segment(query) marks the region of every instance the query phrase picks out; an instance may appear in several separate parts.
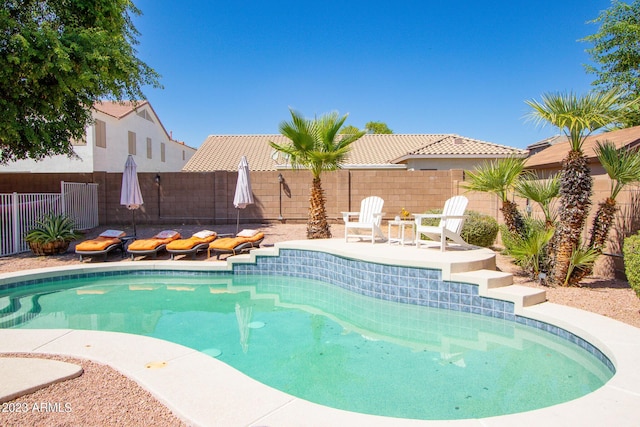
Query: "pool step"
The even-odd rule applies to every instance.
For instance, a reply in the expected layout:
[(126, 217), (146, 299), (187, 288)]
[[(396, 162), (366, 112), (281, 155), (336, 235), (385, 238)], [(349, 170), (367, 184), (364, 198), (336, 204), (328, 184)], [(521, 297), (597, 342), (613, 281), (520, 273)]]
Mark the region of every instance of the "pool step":
[(512, 274), (494, 270), (482, 269), (484, 270), (479, 270), (456, 273), (451, 273), (451, 280), (461, 282), (478, 284), (481, 289), (489, 289), (508, 286), (513, 283), (513, 278)]
[(0, 298), (0, 317), (2, 317), (14, 312), (15, 312), (16, 309), (15, 304), (15, 299), (8, 296), (5, 296)]
[(505, 287), (491, 290), (488, 295), (493, 298), (504, 299), (513, 301), (521, 307), (528, 307), (547, 301), (545, 290), (519, 285), (512, 285)]
[(0, 322), (0, 328), (9, 328), (20, 324), (33, 318), (38, 313), (33, 313), (36, 309), (33, 295), (28, 295), (13, 301), (16, 305), (14, 311), (7, 316), (4, 316)]
[(527, 307), (541, 303), (546, 301), (546, 290), (519, 285), (514, 285), (512, 274), (504, 272), (492, 270), (476, 270), (460, 273), (451, 273), (451, 280), (460, 282), (477, 284), (479, 287), (479, 295), (513, 302), (518, 308)]

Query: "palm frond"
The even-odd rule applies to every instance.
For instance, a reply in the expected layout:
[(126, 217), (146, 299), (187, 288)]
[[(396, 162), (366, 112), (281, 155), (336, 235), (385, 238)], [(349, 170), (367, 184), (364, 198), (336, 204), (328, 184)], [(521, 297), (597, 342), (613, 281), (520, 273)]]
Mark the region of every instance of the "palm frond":
[(547, 221), (553, 221), (553, 216), (551, 210), (552, 202), (559, 196), (560, 186), (560, 175), (556, 174), (547, 179), (540, 179), (535, 175), (531, 173), (526, 173), (515, 183), (514, 190), (518, 196), (536, 202), (541, 208)]
[(622, 121), (631, 103), (624, 101), (625, 92), (616, 89), (612, 89), (605, 92), (591, 92), (583, 96), (579, 96), (572, 92), (543, 94), (541, 101), (531, 100), (525, 101), (532, 109), (527, 118), (538, 125), (549, 124), (558, 128), (569, 137), (572, 151), (581, 151), (584, 139), (594, 131), (610, 125), (614, 125)]
[(518, 177), (522, 172), (524, 168), (525, 158), (509, 157), (507, 158), (499, 159), (484, 163), (477, 167), (472, 171), (466, 173), (466, 181), (462, 186), (468, 190), (496, 194), (503, 202), (508, 200), (508, 193), (513, 187)]
[(568, 273), (562, 286), (567, 286), (569, 283), (572, 274), (574, 270), (581, 270), (592, 269), (594, 264), (598, 257), (600, 255), (596, 249), (584, 246), (580, 244), (572, 253), (571, 255)]
[(636, 150), (631, 150), (627, 148), (617, 149), (612, 142), (606, 141), (602, 143), (598, 141), (594, 150), (601, 164), (611, 179), (611, 198), (615, 199), (624, 186), (631, 183), (640, 181), (640, 153)]

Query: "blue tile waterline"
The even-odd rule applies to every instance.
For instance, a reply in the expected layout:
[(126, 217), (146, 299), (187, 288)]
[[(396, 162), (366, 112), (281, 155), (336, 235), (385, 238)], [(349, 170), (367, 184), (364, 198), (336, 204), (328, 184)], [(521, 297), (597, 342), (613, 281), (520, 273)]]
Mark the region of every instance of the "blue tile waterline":
[(611, 372), (615, 373), (615, 366), (598, 348), (582, 338), (557, 326), (514, 314), (514, 303), (507, 301), (480, 296), (478, 292), (478, 285), (451, 281), (443, 281), (441, 270), (376, 263), (343, 257), (324, 252), (293, 249), (280, 249), (279, 256), (257, 256), (254, 263), (234, 263), (231, 271), (150, 270), (121, 270), (102, 272), (72, 274), (14, 282), (0, 285), (0, 292), (9, 289), (73, 279), (127, 275), (205, 276), (222, 277), (232, 275), (272, 275), (296, 277), (323, 281), (347, 290), (369, 297), (396, 302), (477, 314), (519, 323), (539, 329), (574, 343), (587, 351), (603, 363)]

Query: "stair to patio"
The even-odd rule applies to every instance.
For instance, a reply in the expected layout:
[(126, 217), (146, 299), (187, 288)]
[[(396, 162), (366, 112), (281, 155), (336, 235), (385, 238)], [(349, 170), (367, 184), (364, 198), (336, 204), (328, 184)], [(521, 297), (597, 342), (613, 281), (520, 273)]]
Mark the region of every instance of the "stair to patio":
[(513, 284), (513, 276), (509, 273), (493, 270), (486, 270), (484, 269), (451, 274), (451, 280), (460, 282), (477, 284), (479, 287), (479, 295), (492, 298), (514, 302), (517, 308), (529, 307), (546, 301), (546, 290)]

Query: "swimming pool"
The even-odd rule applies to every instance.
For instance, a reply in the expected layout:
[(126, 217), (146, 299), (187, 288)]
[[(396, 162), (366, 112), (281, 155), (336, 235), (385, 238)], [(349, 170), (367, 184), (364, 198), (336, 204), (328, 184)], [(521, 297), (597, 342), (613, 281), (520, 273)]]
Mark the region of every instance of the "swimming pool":
[[(604, 383), (612, 373), (598, 359), (604, 362), (609, 360), (588, 343), (560, 328), (542, 325), (556, 335), (532, 333), (531, 328), (519, 324), (511, 306), (503, 301), (499, 304), (494, 301), (487, 302), (474, 293), (473, 285), (443, 283), (437, 270), (365, 263), (329, 254), (293, 250), (283, 251), (275, 258), (258, 258), (256, 263), (234, 265), (233, 271), (238, 283), (211, 287), (198, 282), (202, 278), (190, 277), (187, 282), (164, 284), (163, 292), (159, 292), (156, 311), (144, 306), (126, 313), (138, 318), (141, 330), (155, 322), (142, 319), (141, 314), (150, 312), (156, 317), (155, 326), (176, 315), (177, 324), (192, 329), (193, 323), (202, 324), (205, 318), (202, 306), (195, 310), (196, 318), (183, 315), (175, 308), (170, 312), (158, 314), (167, 303), (167, 294), (183, 295), (203, 289), (216, 298), (241, 293), (262, 295), (255, 300), (263, 304), (266, 300), (279, 301), (277, 317), (293, 316), (284, 307), (291, 305), (307, 308), (307, 317), (303, 320), (282, 322), (264, 319), (264, 329), (243, 328), (247, 334), (259, 339), (262, 332), (273, 332), (272, 326), (289, 325), (257, 345), (272, 349), (274, 338), (287, 334), (293, 325), (304, 325), (314, 339), (303, 351), (285, 345), (294, 339), (285, 339), (280, 346), (291, 354), (298, 351), (294, 364), (306, 359), (316, 361), (310, 365), (300, 365), (302, 373), (311, 373), (322, 359), (320, 373), (325, 372), (351, 358), (341, 352), (343, 347), (356, 346), (367, 348), (382, 346), (382, 356), (376, 365), (369, 361), (370, 371), (382, 371), (392, 362), (402, 358), (407, 349), (412, 353), (413, 360), (404, 363), (432, 369), (426, 373), (414, 368), (412, 379), (427, 378), (439, 385), (399, 399), (404, 402), (411, 402), (410, 398), (447, 401), (439, 408), (432, 408), (431, 414), (384, 413), (384, 415), (439, 419), (480, 417), (531, 409), (541, 405), (528, 389), (532, 380), (541, 380), (545, 377), (522, 373), (521, 365), (531, 365), (538, 359), (553, 361), (548, 367), (557, 365), (556, 354), (552, 357), (544, 350), (533, 350), (522, 343), (546, 341), (546, 348), (562, 345), (568, 340), (575, 340), (583, 349), (566, 347), (557, 354), (570, 351), (569, 362), (579, 360), (581, 364), (596, 368), (589, 375)], [(496, 375), (513, 379), (525, 393), (519, 398), (510, 393), (499, 401), (487, 400), (487, 393), (497, 382)], [(520, 353), (532, 358), (526, 359), (501, 355), (501, 359), (495, 359), (497, 352), (479, 351), (478, 347), (484, 347), (509, 339), (530, 350)], [(92, 299), (110, 315), (113, 311), (105, 308), (102, 300), (110, 294), (116, 296), (117, 292), (109, 286), (95, 284), (91, 287), (81, 290), (79, 296), (85, 300)], [(159, 290), (152, 288), (162, 281), (149, 272), (146, 280), (142, 271), (134, 281), (127, 278), (127, 292), (139, 293), (146, 290), (152, 295)], [(286, 269), (296, 280), (290, 276), (275, 283), (259, 284), (253, 274), (256, 270), (272, 273)], [(267, 383), (278, 380), (260, 378), (260, 370), (270, 372), (276, 369), (264, 369), (264, 356), (259, 356), (252, 362), (253, 368), (237, 367), (242, 370), (258, 369), (247, 373)], [(238, 319), (242, 318), (235, 306), (243, 300), (226, 305), (227, 317), (236, 326), (223, 328), (241, 333)], [(345, 338), (350, 338), (349, 344), (331, 345), (326, 349), (312, 347), (327, 341), (325, 334), (329, 328), (339, 332), (328, 340), (333, 343)], [(459, 385), (453, 400), (442, 399), (444, 383), (456, 381)], [(159, 337), (179, 342), (187, 333), (176, 329), (174, 321), (167, 329), (172, 331)], [(300, 381), (294, 388), (284, 390), (308, 399), (315, 399), (304, 395), (304, 388), (308, 388), (309, 381)], [(356, 399), (337, 396), (335, 384), (326, 387), (323, 394), (353, 403)], [(453, 380), (433, 380), (433, 370), (451, 371)], [(488, 376), (492, 381), (471, 380), (458, 372), (478, 371), (480, 378)], [(529, 406), (522, 406), (518, 409), (504, 409), (503, 401), (509, 402), (524, 400)], [(430, 332), (424, 336), (425, 325), (435, 324), (448, 332)], [(310, 276), (328, 277), (338, 283), (328, 287)], [(399, 386), (379, 380), (383, 394)], [(202, 343), (181, 342), (203, 351), (222, 350), (217, 348), (203, 348)], [(485, 368), (494, 364), (499, 360), (504, 368), (497, 374)], [(329, 302), (332, 295), (342, 296), (348, 293), (352, 296), (339, 302)], [(397, 409), (397, 403), (386, 405), (375, 405), (379, 410)], [(581, 375), (572, 371), (570, 362), (563, 370), (570, 377)], [(353, 381), (359, 391), (377, 389)], [(95, 325), (102, 322), (96, 312), (88, 316)], [(57, 327), (84, 328), (79, 324), (58, 324)], [(217, 275), (216, 280), (226, 281), (231, 279), (227, 274)], [(355, 287), (363, 291), (355, 294), (342, 288)], [(309, 297), (303, 290), (313, 285), (315, 290)], [(383, 282), (378, 289), (375, 280), (368, 280), (372, 275)], [(343, 407), (341, 403), (320, 401), (330, 406)], [(121, 305), (129, 298), (123, 296), (115, 302)], [(358, 407), (348, 407), (344, 409), (372, 412)], [(480, 333), (471, 326), (483, 323)], [(585, 385), (583, 393), (593, 390), (593, 386)], [(359, 379), (370, 375), (364, 373), (353, 375)], [(220, 359), (230, 356), (223, 349)], [(58, 293), (54, 293), (38, 298), (44, 300)], [(38, 317), (30, 321), (38, 328)], [(421, 407), (415, 401), (407, 407)], [(253, 345), (250, 339), (246, 341), (247, 349)], [(202, 304), (204, 299), (200, 296), (195, 302)], [(470, 339), (474, 335), (483, 339), (476, 341)], [(292, 286), (299, 279), (303, 286)], [(565, 400), (577, 397), (568, 393)], [(60, 312), (53, 303), (52, 312)], [(253, 317), (263, 312), (255, 309)], [(337, 377), (344, 376), (341, 371), (336, 371)], [(478, 387), (467, 387), (466, 383), (472, 383)], [(560, 382), (572, 382), (565, 377)], [(519, 321), (524, 325), (530, 318)], [(426, 391), (435, 392), (431, 398)], [(211, 283), (212, 276), (204, 279)], [(324, 287), (324, 293), (316, 290)], [(122, 317), (120, 324), (127, 323)], [(79, 282), (87, 278), (76, 278)], [(117, 313), (121, 318), (125, 313)], [(322, 313), (331, 313), (328, 317)]]
[(400, 304), (359, 295), (319, 281), (289, 277), (216, 274), (186, 274), (184, 278), (152, 272), (139, 272), (127, 275), (79, 278), (28, 287), (12, 292), (13, 298), (3, 297), (5, 313), (18, 307), (5, 323), (14, 322), (14, 327), (94, 329), (140, 334), (168, 340), (211, 354), (261, 382), (302, 398), (329, 406), (372, 414), (421, 419), (448, 419), (484, 417), (535, 409), (573, 399), (598, 388), (613, 374), (588, 352), (559, 338), (511, 321), (442, 309)]

